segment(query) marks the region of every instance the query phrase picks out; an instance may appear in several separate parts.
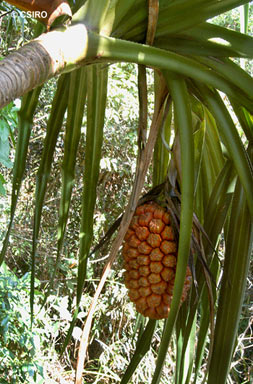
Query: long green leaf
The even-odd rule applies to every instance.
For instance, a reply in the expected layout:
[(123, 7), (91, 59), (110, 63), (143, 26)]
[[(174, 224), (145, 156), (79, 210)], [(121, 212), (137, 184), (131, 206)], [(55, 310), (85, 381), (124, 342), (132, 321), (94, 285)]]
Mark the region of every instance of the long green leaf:
[(249, 111), (253, 111), (253, 95), (247, 95), (242, 87), (240, 88), (236, 86), (236, 82), (226, 80), (222, 75), (190, 58), (186, 57), (170, 52), (149, 46), (138, 44), (131, 42), (104, 36), (99, 36), (89, 31), (89, 36), (91, 43), (91, 49), (90, 54), (104, 60), (114, 61), (116, 60), (129, 62), (133, 62), (165, 70), (172, 71), (180, 75), (183, 75), (212, 86), (224, 92), (229, 96), (236, 98), (240, 97), (241, 104), (245, 106)]
[(99, 30), (102, 28), (104, 19), (107, 12), (110, 4), (110, 0), (95, 0), (97, 1), (91, 0), (87, 0), (86, 7), (87, 5), (87, 13), (85, 18), (90, 26), (91, 26), (93, 30), (94, 28)]
[(240, 31), (245, 34), (246, 34), (248, 30), (249, 14), (249, 2), (243, 6), (240, 7)]
[(96, 191), (99, 173), (99, 168), (103, 138), (103, 132), (106, 101), (108, 73), (108, 68), (97, 65), (87, 67), (87, 122), (86, 145), (83, 195), (82, 200), (82, 211), (80, 233), (80, 241), (79, 258), (77, 282), (77, 302), (76, 309), (73, 315), (71, 323), (61, 351), (63, 353), (71, 337), (79, 311), (79, 306), (86, 277), (87, 264), (93, 233), (93, 218), (96, 199)]
[(173, 35), (169, 35), (164, 37), (156, 39), (154, 43), (155, 47), (174, 52), (179, 54), (186, 55), (198, 56), (225, 57), (240, 57), (237, 52), (231, 49), (220, 46), (211, 42), (204, 42), (200, 40), (194, 39), (189, 39), (188, 37)]
[(199, 371), (203, 357), (204, 353), (204, 348), (206, 344), (207, 340), (206, 341), (210, 320), (209, 306), (207, 292), (206, 290), (201, 297), (200, 316), (199, 325), (199, 329), (197, 337), (198, 342), (196, 350), (195, 367), (195, 375), (194, 382), (195, 384), (199, 374)]
[(185, 353), (184, 354), (182, 353), (184, 337), (185, 325), (187, 317), (187, 312), (184, 304), (180, 309), (180, 310), (177, 318), (175, 330), (176, 328), (176, 361), (175, 378), (174, 380), (175, 384), (181, 383), (183, 382), (181, 377), (180, 376), (180, 366), (183, 365)]
[(59, 212), (58, 235), (57, 233), (58, 241), (58, 248), (57, 255), (59, 256), (62, 247), (68, 216), (73, 186), (75, 178), (75, 168), (77, 156), (77, 152), (81, 133), (81, 129), (84, 111), (84, 107), (86, 99), (87, 85), (87, 81), (86, 68), (82, 68), (71, 73), (68, 104), (68, 111), (64, 149), (64, 155), (62, 167), (62, 176), (63, 180), (62, 187), (62, 194), (60, 204)]
[(83, 4), (74, 15), (72, 21), (74, 23), (86, 23), (92, 30), (96, 30), (98, 33), (103, 26), (104, 21), (110, 5), (110, 0), (98, 0), (96, 1), (92, 0), (88, 0), (83, 3)]
[(206, 191), (205, 185), (201, 176), (203, 172), (203, 160), (205, 151), (206, 139), (206, 118), (205, 118), (203, 106), (195, 97), (191, 97), (191, 104), (193, 121), (194, 131), (194, 158), (195, 167), (194, 178), (194, 194), (195, 198), (194, 207), (194, 211), (197, 216), (199, 221), (203, 224), (204, 208), (205, 210), (204, 199), (204, 191)]
[[(247, 34), (248, 32), (249, 11), (249, 3), (242, 6), (240, 8), (240, 32), (243, 34)], [(240, 65), (245, 71), (246, 67), (246, 62), (244, 58), (241, 58), (240, 61)]]
[[(232, 30), (208, 23), (204, 23), (189, 30), (185, 30), (181, 33), (171, 34), (166, 32), (166, 34), (160, 34), (158, 29), (154, 45), (162, 49), (171, 50), (180, 54), (189, 55), (220, 57), (253, 57), (253, 37), (245, 35)], [(135, 41), (139, 41), (136, 37)]]
[[(133, 5), (132, 7), (127, 9), (122, 9), (127, 11), (122, 18), (121, 23), (116, 23), (115, 27), (113, 28), (112, 35), (113, 36), (121, 38), (125, 38), (123, 36), (129, 31), (137, 25), (142, 25), (142, 34), (141, 32), (142, 37), (142, 41), (144, 41), (146, 35), (148, 18), (148, 8), (147, 3), (144, 3), (143, 0), (135, 0)], [(129, 2), (124, 2), (127, 3)]]
[(57, 255), (54, 269), (50, 279), (50, 282), (44, 301), (45, 302), (49, 294), (52, 287), (59, 262), (66, 228), (71, 200), (72, 191), (75, 178), (75, 168), (77, 156), (77, 152), (80, 138), (82, 121), (84, 112), (84, 107), (86, 99), (86, 88), (87, 84), (86, 69), (85, 67), (71, 73), (68, 100), (68, 114), (67, 118), (64, 151), (64, 155), (62, 167), (62, 188), (59, 211), (59, 217), (57, 239)]
[(84, 184), (84, 188), (82, 206), (82, 214), (80, 234), (80, 249), (78, 270), (77, 303), (79, 305), (86, 276), (86, 266), (93, 234), (93, 217), (96, 199), (96, 191), (99, 173), (99, 168), (103, 138), (103, 131), (107, 90), (107, 68), (103, 68), (102, 66), (93, 66), (88, 68), (87, 109), (87, 125), (86, 146), (85, 163)]
[(252, 165), (245, 151), (241, 140), (235, 126), (229, 113), (219, 95), (216, 91), (212, 91), (206, 87), (200, 86), (200, 88), (210, 111), (212, 112), (216, 120), (219, 131), (228, 151), (230, 156), (233, 161), (244, 189), (250, 212), (253, 218), (253, 202), (252, 198), (253, 184), (253, 180)]
[[(202, 0), (191, 1), (187, 0), (186, 1), (176, 2), (163, 2), (161, 1), (157, 32), (158, 34), (176, 33), (193, 27), (223, 12), (227, 11), (247, 2), (247, 0), (225, 0), (221, 1), (213, 0), (210, 1)], [(140, 5), (132, 21), (127, 19), (115, 33), (121, 38), (128, 40), (132, 40), (143, 33), (143, 28), (146, 23), (147, 15)]]
[[(202, 159), (200, 173), (202, 187), (202, 193), (201, 197), (204, 202), (208, 201), (215, 182), (218, 175), (223, 166), (224, 162), (220, 141), (215, 121), (210, 113), (204, 108), (205, 139), (203, 146), (202, 155)], [(204, 203), (202, 215), (201, 219), (203, 223), (203, 214), (205, 214), (207, 208), (205, 203)]]
[(41, 214), (48, 181), (50, 174), (56, 142), (60, 131), (62, 127), (64, 115), (67, 107), (67, 103), (69, 86), (69, 74), (65, 75), (62, 75), (58, 81), (57, 89), (52, 104), (52, 108), (50, 116), (47, 125), (47, 133), (44, 141), (43, 150), (40, 163), (39, 169), (36, 178), (35, 206), (34, 223), (34, 245), (36, 250), (36, 245), (38, 238), (39, 231), (41, 218)]
[[(196, 355), (195, 360), (195, 372), (194, 383), (196, 383), (201, 366), (202, 360), (204, 356), (204, 351), (207, 340), (208, 330), (210, 322), (210, 312), (209, 308), (210, 308), (208, 297), (208, 293), (204, 286), (203, 293), (201, 297), (201, 301), (199, 329), (197, 341)], [(211, 264), (210, 269), (213, 277), (216, 282), (219, 275), (219, 263), (217, 258), (214, 258)], [(216, 288), (213, 284), (213, 295), (216, 299)]]
[[(171, 109), (162, 127), (162, 129), (161, 134), (158, 136), (155, 148), (154, 149), (153, 164), (154, 162), (153, 177), (153, 186), (155, 186), (161, 184), (165, 179), (168, 167), (169, 159), (169, 153), (168, 149), (164, 145), (163, 141), (164, 139), (168, 144), (170, 139), (171, 133), (171, 120), (172, 116)], [(163, 139), (162, 138), (163, 135)]]
[(197, 312), (196, 315), (194, 319), (192, 328), (188, 342), (187, 350), (187, 354), (184, 358), (186, 361), (184, 365), (185, 365), (184, 371), (185, 371), (184, 377), (185, 377), (184, 383), (187, 384), (190, 382), (191, 377), (194, 363), (195, 351), (196, 330), (197, 316)]
[[(224, 166), (219, 175), (214, 186), (211, 194), (209, 199), (207, 203), (206, 215), (205, 216), (204, 227), (210, 239), (213, 246), (216, 246), (218, 236), (221, 232), (223, 226), (227, 215), (228, 207), (229, 207), (234, 190), (234, 170), (231, 161), (227, 161)], [(205, 239), (203, 240), (206, 254), (209, 255), (213, 253), (213, 249), (211, 249), (207, 241)]]
[(244, 132), (246, 136), (248, 141), (251, 142), (253, 141), (253, 115), (250, 114), (245, 108), (240, 105), (240, 101), (238, 100), (230, 99), (231, 104), (237, 117)]
[(219, 173), (224, 163), (224, 159), (215, 120), (207, 109), (200, 103), (202, 110), (201, 115), (196, 109), (196, 113), (199, 115), (200, 123), (200, 128), (194, 133), (195, 155), (195, 211), (201, 223), (203, 223), (204, 215), (206, 208), (206, 202), (209, 198), (214, 184)]
[(188, 99), (186, 86), (184, 82), (181, 78), (169, 77), (166, 72), (165, 77), (168, 82), (168, 85), (171, 92), (175, 110), (175, 119), (179, 133), (180, 141), (182, 164), (181, 208), (180, 221), (180, 230), (179, 243), (178, 258), (173, 296), (169, 317), (167, 319), (159, 350), (156, 368), (153, 378), (152, 384), (157, 384), (160, 379), (174, 325), (178, 314), (180, 302), (186, 271), (190, 248), (190, 242), (192, 230), (193, 204), (194, 188), (194, 150), (191, 113)]
[(127, 0), (129, 1), (121, 0), (115, 0), (110, 2), (108, 9), (108, 11), (104, 19), (103, 27), (101, 29), (101, 33), (102, 33), (106, 35), (110, 35), (122, 22), (122, 20), (128, 12), (137, 2), (136, 0)]
[(208, 149), (210, 154), (211, 160), (209, 164), (210, 167), (213, 167), (215, 176), (217, 176), (219, 173), (225, 162), (224, 157), (222, 152), (222, 148), (220, 139), (219, 134), (215, 120), (208, 110), (204, 107), (204, 112), (206, 124), (206, 149)]
[(176, 371), (175, 384), (188, 383), (190, 378), (193, 366), (194, 354), (194, 349), (196, 334), (196, 322), (197, 312), (195, 312), (194, 320), (192, 323), (192, 327), (190, 333), (185, 337), (186, 328), (188, 313), (187, 303), (184, 303), (180, 310), (177, 320), (176, 324), (177, 342), (177, 348)]
[[(214, 350), (209, 372), (208, 384), (225, 384), (229, 370), (236, 339), (243, 298), (245, 289), (247, 276), (253, 241), (253, 232), (252, 221), (249, 212), (247, 201), (243, 187), (238, 179), (233, 199), (232, 208), (226, 242), (225, 262), (218, 310), (215, 331)], [(252, 157), (252, 147), (251, 149), (251, 159)]]
[(19, 120), (18, 129), (18, 135), (17, 144), (13, 169), (13, 177), (12, 192), (11, 203), (10, 220), (5, 238), (3, 244), (0, 257), (0, 266), (3, 261), (6, 253), (9, 241), (9, 238), (13, 222), (18, 199), (23, 177), (25, 171), (25, 167), (27, 155), (30, 136), (33, 123), (33, 116), (38, 103), (39, 96), (41, 91), (42, 87), (38, 87), (23, 97), (20, 111), (18, 113)]
[(31, 313), (33, 313), (34, 291), (35, 274), (36, 252), (39, 234), (43, 205), (52, 165), (55, 148), (58, 136), (63, 123), (64, 115), (67, 107), (67, 103), (69, 87), (69, 76), (67, 73), (66, 75), (62, 75), (58, 81), (57, 89), (53, 100), (51, 113), (47, 125), (47, 133), (44, 141), (44, 145), (39, 168), (36, 178), (35, 205), (33, 229), (33, 242), (31, 258), (32, 258), (31, 290), (30, 296), (31, 308)]
[(149, 350), (153, 334), (155, 330), (156, 324), (156, 320), (152, 320), (150, 319), (144, 331), (137, 344), (135, 352), (127, 369), (123, 376), (121, 381), (120, 384), (127, 384), (135, 371), (138, 365), (142, 359), (148, 351)]
[(180, 8), (179, 6), (173, 6), (173, 4), (164, 11), (163, 10), (164, 21), (159, 24), (159, 31), (167, 31), (167, 33), (174, 33), (178, 31), (187, 29), (203, 22), (213, 17), (236, 7), (249, 1), (245, 0), (227, 0), (219, 1), (215, 0), (207, 1), (197, 1), (193, 2), (185, 1)]
[[(194, 194), (196, 197), (197, 190), (199, 183), (199, 181), (204, 150), (206, 138), (206, 127), (205, 120), (203, 114), (203, 108), (201, 108), (202, 110), (200, 114), (195, 114), (197, 113), (193, 112), (192, 113), (194, 132), (194, 155), (195, 159), (194, 162), (195, 166), (194, 187)], [(194, 107), (194, 104), (192, 104), (192, 111)]]
[(206, 22), (188, 30), (184, 31), (182, 35), (189, 40), (196, 40), (202, 42), (210, 42), (218, 47), (223, 49), (226, 53), (226, 49), (231, 50), (237, 53), (237, 57), (243, 56), (244, 57), (253, 57), (253, 49), (252, 42), (253, 38), (250, 36), (244, 35), (236, 31), (225, 28), (221, 26), (216, 25)]
[(202, 63), (208, 66), (213, 69), (220, 74), (226, 79), (230, 82), (232, 82), (237, 86), (242, 89), (247, 93), (248, 97), (252, 97), (253, 79), (250, 75), (239, 66), (232, 61), (226, 58), (225, 59), (221, 58), (218, 60), (205, 57), (197, 57), (197, 61)]
[[(200, 127), (194, 133), (194, 137), (195, 169), (198, 173), (198, 177), (196, 181), (196, 171), (195, 174), (195, 190), (197, 186), (198, 194), (195, 193), (195, 204), (201, 205), (202, 202), (207, 201), (209, 197), (218, 173), (222, 166), (224, 161), (221, 154), (221, 149), (218, 143), (218, 136), (215, 124), (207, 114), (203, 105), (199, 110), (200, 106), (193, 98), (192, 103), (192, 109), (194, 108), (195, 113), (199, 118), (193, 127), (198, 127), (200, 122)], [(180, 354), (177, 353), (177, 374), (176, 378), (178, 383), (187, 383), (190, 379), (193, 366), (193, 359), (194, 355), (193, 350), (196, 328), (195, 320), (196, 321), (197, 306), (198, 302), (201, 298), (200, 288), (198, 287), (199, 298), (193, 293), (194, 300), (190, 307), (189, 316), (185, 325), (186, 329), (185, 330), (181, 329), (181, 341)], [(200, 266), (201, 273), (203, 276), (203, 265)], [(201, 215), (203, 224), (204, 209)], [(200, 190), (199, 186), (200, 184), (205, 186)], [(209, 324), (209, 318), (208, 316), (207, 329)], [(208, 181), (208, 189), (207, 187), (206, 178)], [(205, 177), (204, 182), (202, 181), (204, 175)], [(207, 178), (206, 175), (207, 170), (208, 171)], [(188, 343), (190, 339), (192, 343)], [(200, 198), (200, 203), (197, 202)], [(205, 192), (204, 196), (201, 195)]]
[[(153, 160), (154, 167), (153, 168), (153, 185), (154, 187), (164, 182), (167, 174), (169, 158), (170, 157), (169, 150), (169, 146), (171, 134), (172, 108), (171, 98), (170, 100), (169, 98), (164, 108), (163, 124), (162, 122), (160, 133), (157, 138), (156, 144), (154, 149)], [(155, 73), (155, 86), (159, 81), (159, 76)], [(155, 96), (156, 94), (156, 88), (158, 88), (158, 83), (155, 87)]]
[[(212, 259), (217, 240), (226, 219), (233, 192), (233, 187), (231, 186), (233, 178), (233, 170), (231, 162), (227, 161), (213, 185), (211, 194), (205, 197), (205, 201), (209, 201), (205, 213), (204, 227), (206, 232), (213, 247), (210, 247), (210, 243), (203, 239), (203, 244), (206, 255), (211, 262), (209, 264), (209, 268), (214, 278), (216, 277), (217, 270), (216, 266), (218, 261), (216, 257)], [(202, 301), (202, 295), (205, 282), (203, 274), (203, 267), (199, 261), (196, 262), (196, 275), (198, 284), (197, 291), (193, 288), (192, 290), (190, 302), (190, 309), (184, 334), (184, 340), (182, 348), (182, 353), (185, 353), (192, 328), (196, 312), (200, 302)], [(198, 340), (199, 344), (197, 351), (196, 359), (201, 359), (201, 353), (204, 340), (199, 335)]]

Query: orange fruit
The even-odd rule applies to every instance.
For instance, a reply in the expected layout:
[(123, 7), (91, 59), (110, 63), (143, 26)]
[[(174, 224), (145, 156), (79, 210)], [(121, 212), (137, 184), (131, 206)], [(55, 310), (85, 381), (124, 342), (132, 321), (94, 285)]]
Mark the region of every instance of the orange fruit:
[[(128, 294), (130, 299), (136, 306), (136, 310), (143, 315), (152, 319), (162, 319), (168, 317), (173, 294), (174, 283), (177, 261), (177, 243), (173, 228), (171, 225), (170, 215), (165, 209), (154, 202), (149, 202), (138, 207), (137, 208), (124, 240), (123, 250), (124, 266), (126, 270), (125, 275), (125, 284), (128, 289)], [(181, 304), (186, 299), (192, 279), (190, 270), (188, 266), (181, 300)]]

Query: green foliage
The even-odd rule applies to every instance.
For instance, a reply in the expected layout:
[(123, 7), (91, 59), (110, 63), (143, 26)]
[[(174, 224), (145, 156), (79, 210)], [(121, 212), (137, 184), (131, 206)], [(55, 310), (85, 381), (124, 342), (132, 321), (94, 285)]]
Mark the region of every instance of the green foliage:
[(1, 39), (1, 54), (6, 55), (13, 46), (19, 47), (21, 45), (26, 41), (32, 37), (33, 29), (36, 26), (37, 22), (29, 17), (24, 17), (22, 12), (17, 8), (12, 6), (3, 0), (0, 5), (1, 27), (0, 33)]
[[(231, 10), (225, 13), (219, 15), (212, 19), (212, 23), (217, 24), (215, 25), (223, 26), (230, 29), (235, 30), (239, 32), (240, 30), (240, 8), (244, 8), (242, 7), (238, 7), (236, 8)], [(253, 35), (253, 12), (252, 1), (249, 7), (249, 17), (248, 30), (248, 34)]]
[[(29, 311), (29, 296), (30, 274), (25, 274), (22, 278), (18, 278), (3, 264), (1, 268), (0, 283), (0, 300), (1, 304), (0, 311), (0, 371), (1, 377), (5, 378), (5, 383), (23, 383), (27, 382), (36, 384), (43, 383), (43, 370), (42, 363), (38, 358), (38, 353), (40, 350), (40, 345), (41, 339), (46, 339), (46, 334), (42, 334), (41, 322), (35, 322), (33, 330), (31, 329)], [(41, 330), (38, 332), (38, 327)]]
[[(13, 134), (18, 122), (17, 111), (18, 109), (13, 102), (7, 106), (0, 111), (0, 165), (8, 168), (12, 168), (13, 164), (10, 158), (10, 147), (9, 140), (11, 140), (13, 145), (15, 145), (14, 136)], [(2, 174), (0, 172), (0, 195), (5, 195), (5, 190), (3, 185), (5, 184), (5, 180)]]

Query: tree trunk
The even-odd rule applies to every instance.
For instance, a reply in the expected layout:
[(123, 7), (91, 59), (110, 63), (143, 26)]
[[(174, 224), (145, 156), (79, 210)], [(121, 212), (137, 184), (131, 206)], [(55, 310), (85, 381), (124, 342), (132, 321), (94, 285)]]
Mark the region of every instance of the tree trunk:
[(20, 97), (32, 89), (42, 84), (49, 79), (64, 71), (67, 72), (87, 63), (88, 41), (88, 36), (86, 27), (82, 24), (77, 24), (67, 28), (45, 33), (27, 44), (15, 52), (9, 55), (0, 62), (0, 109), (16, 98)]

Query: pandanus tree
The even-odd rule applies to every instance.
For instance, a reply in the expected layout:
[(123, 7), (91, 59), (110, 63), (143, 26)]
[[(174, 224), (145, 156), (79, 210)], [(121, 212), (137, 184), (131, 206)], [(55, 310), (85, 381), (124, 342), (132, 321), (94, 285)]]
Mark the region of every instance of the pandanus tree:
[[(16, 1), (8, 2), (26, 10), (47, 10), (45, 22), (47, 30), (0, 62), (0, 107), (23, 95), (19, 116), (19, 128), (13, 175), (13, 185), (10, 221), (1, 254), (1, 262), (4, 259), (25, 167), (34, 114), (43, 84), (52, 77), (59, 75), (37, 176), (33, 236), (31, 294), (31, 313), (33, 306), (36, 253), (45, 194), (47, 189), (56, 142), (67, 110), (58, 229), (56, 268), (59, 262), (68, 219), (72, 190), (75, 179), (75, 165), (84, 111), (87, 110), (87, 123), (78, 269), (76, 309), (65, 345), (69, 340), (76, 318), (85, 283), (87, 266), (93, 235), (93, 219), (103, 136), (103, 130), (107, 92), (108, 64), (119, 62), (136, 63), (138, 67), (139, 114), (138, 153), (132, 191), (127, 207), (122, 207), (122, 217), (116, 224), (117, 234), (111, 246), (109, 261), (106, 265), (84, 328), (79, 350), (76, 383), (82, 383), (82, 370), (91, 322), (97, 299), (120, 248), (137, 206), (146, 201), (155, 200), (170, 212), (177, 226), (177, 263), (173, 294), (160, 345), (152, 384), (159, 383), (173, 331), (177, 334), (177, 362), (174, 383), (197, 382), (198, 370), (203, 362), (205, 345), (209, 350), (205, 381), (209, 384), (225, 384), (235, 346), (239, 320), (245, 288), (252, 245), (253, 189), (253, 79), (232, 58), (253, 58), (253, 38), (210, 23), (209, 18), (249, 2), (245, 0), (127, 0), (78, 0), (74, 2), (60, 1)], [(127, 383), (150, 346), (157, 319), (148, 319), (134, 353), (121, 382)], [(147, 122), (147, 68), (151, 68), (154, 76), (155, 101), (152, 121), (149, 128)], [(180, 305), (188, 264), (194, 281), (187, 301)], [(144, 196), (141, 195), (148, 170), (152, 161), (153, 189)], [(220, 262), (218, 253), (220, 237), (224, 235), (225, 249), (224, 259)], [(198, 333), (195, 326), (197, 318), (199, 323)], [(221, 276), (221, 283), (219, 289), (217, 283)], [(243, 133), (239, 136), (238, 125)]]

